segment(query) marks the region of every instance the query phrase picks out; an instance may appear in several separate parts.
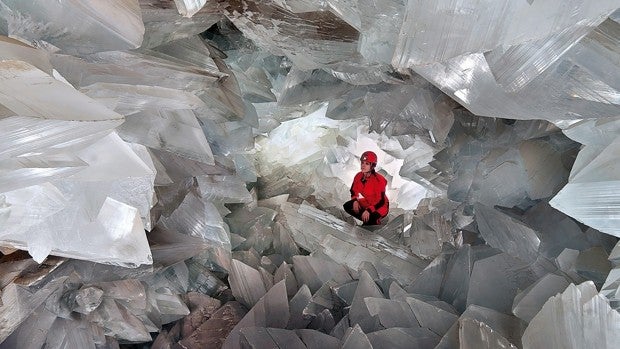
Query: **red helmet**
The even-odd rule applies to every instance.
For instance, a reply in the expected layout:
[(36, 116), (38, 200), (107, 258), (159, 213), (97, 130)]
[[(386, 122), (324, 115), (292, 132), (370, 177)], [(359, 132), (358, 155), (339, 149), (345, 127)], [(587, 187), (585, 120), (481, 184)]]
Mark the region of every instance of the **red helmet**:
[(361, 161), (366, 161), (371, 163), (375, 165), (377, 164), (377, 156), (374, 152), (370, 151), (365, 151), (361, 156), (360, 162)]

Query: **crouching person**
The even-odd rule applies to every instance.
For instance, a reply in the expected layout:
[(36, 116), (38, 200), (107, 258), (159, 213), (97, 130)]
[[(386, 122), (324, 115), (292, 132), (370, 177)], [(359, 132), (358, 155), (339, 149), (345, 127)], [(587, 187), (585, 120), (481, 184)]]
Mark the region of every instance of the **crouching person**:
[(365, 151), (361, 157), (361, 171), (355, 175), (351, 188), (351, 200), (345, 203), (343, 207), (345, 211), (363, 222), (363, 225), (376, 225), (381, 224), (381, 219), (387, 216), (389, 209), (389, 202), (385, 192), (387, 184), (387, 180), (380, 174), (375, 172), (375, 168), (377, 164), (377, 155), (371, 151)]

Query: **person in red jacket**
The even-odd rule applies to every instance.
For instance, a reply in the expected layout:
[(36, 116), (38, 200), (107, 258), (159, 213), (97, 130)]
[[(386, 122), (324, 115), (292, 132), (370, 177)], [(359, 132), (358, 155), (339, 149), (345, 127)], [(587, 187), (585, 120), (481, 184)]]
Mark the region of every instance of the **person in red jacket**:
[(365, 151), (361, 157), (361, 171), (355, 175), (350, 191), (351, 193), (351, 200), (345, 203), (343, 207), (345, 211), (363, 222), (363, 225), (376, 225), (381, 224), (381, 219), (388, 215), (389, 209), (389, 202), (385, 193), (387, 181), (381, 174), (375, 172), (375, 168), (377, 163), (377, 155), (371, 151)]

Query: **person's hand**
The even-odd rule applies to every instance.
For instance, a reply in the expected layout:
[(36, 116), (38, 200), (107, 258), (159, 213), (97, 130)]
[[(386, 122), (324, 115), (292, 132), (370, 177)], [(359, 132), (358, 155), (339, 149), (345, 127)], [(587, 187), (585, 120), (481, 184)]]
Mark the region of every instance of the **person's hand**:
[(357, 214), (360, 210), (360, 206), (358, 202), (359, 201), (354, 201), (353, 204), (353, 211)]
[(361, 217), (363, 222), (367, 223), (370, 217), (370, 213), (367, 211), (365, 211), (363, 212)]

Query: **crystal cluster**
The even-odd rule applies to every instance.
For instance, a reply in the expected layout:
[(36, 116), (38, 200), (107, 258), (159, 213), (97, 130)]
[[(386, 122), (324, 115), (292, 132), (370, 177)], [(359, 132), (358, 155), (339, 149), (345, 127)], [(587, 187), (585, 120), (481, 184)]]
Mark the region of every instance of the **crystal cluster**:
[[(27, 1), (0, 0), (0, 348), (9, 348), (291, 348), (614, 348), (620, 340), (620, 183), (618, 159), (620, 152), (620, 12), (617, 1), (571, 0), (560, 5), (546, 1), (437, 0), (431, 4), (416, 0), (306, 0), (110, 0)], [(379, 154), (378, 171), (387, 178), (391, 212), (380, 226), (363, 226), (343, 211), (352, 178), (359, 170), (359, 156), (367, 149)]]

